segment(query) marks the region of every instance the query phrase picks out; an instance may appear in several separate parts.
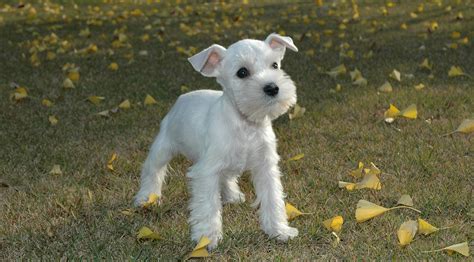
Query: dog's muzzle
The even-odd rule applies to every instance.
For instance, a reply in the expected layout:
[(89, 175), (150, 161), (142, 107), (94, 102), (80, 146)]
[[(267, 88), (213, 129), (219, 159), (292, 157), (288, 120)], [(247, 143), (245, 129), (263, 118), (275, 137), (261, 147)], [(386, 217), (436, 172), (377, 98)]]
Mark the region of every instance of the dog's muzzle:
[(274, 83), (270, 83), (266, 85), (265, 85), (263, 89), (264, 93), (272, 97), (276, 96), (277, 95), (279, 91), (279, 87)]

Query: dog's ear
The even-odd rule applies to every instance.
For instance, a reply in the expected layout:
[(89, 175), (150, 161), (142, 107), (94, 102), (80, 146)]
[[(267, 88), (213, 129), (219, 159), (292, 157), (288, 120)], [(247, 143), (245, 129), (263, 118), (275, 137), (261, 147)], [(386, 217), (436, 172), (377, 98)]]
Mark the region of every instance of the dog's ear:
[(294, 45), (292, 38), (286, 36), (282, 36), (278, 34), (274, 33), (272, 33), (266, 38), (265, 43), (266, 43), (273, 49), (281, 50), (283, 55), (282, 56), (284, 55), (287, 46), (290, 50), (297, 52), (298, 52), (298, 48)]
[(221, 64), (221, 62), (224, 57), (226, 50), (225, 48), (217, 44), (213, 44), (213, 45), (202, 51), (187, 59), (192, 65), (195, 70), (199, 72), (203, 75), (207, 77), (214, 77), (218, 76), (219, 72), (219, 68)]

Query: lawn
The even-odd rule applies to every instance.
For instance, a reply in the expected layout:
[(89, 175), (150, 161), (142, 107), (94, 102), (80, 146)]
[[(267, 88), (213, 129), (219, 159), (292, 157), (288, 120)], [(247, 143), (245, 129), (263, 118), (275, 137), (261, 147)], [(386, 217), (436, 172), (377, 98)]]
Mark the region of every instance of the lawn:
[[(224, 239), (211, 254), (211, 260), (466, 260), (459, 254), (421, 252), (467, 241), (472, 248), (474, 237), (473, 222), (474, 148), (472, 134), (441, 135), (454, 131), (464, 119), (474, 119), (474, 3), (468, 0), (424, 1), (357, 1), (357, 7), (350, 1), (305, 1), (300, 3), (279, 1), (237, 1), (230, 3), (193, 4), (189, 1), (75, 1), (38, 1), (22, 6), (8, 0), (0, 9), (0, 260), (49, 260), (83, 258), (130, 260), (158, 259), (175, 260), (184, 258), (193, 248), (187, 221), (189, 196), (184, 175), (191, 163), (183, 158), (173, 159), (161, 205), (145, 210), (128, 210), (138, 189), (140, 168), (159, 129), (159, 123), (180, 94), (197, 89), (221, 89), (213, 79), (203, 77), (192, 69), (186, 58), (216, 42), (225, 47), (242, 38), (264, 39), (269, 33), (276, 32), (293, 37), (299, 53), (287, 52), (282, 67), (297, 84), (298, 104), (307, 109), (302, 117), (290, 120), (287, 114), (274, 121), (287, 201), (310, 215), (298, 217), (290, 224), (299, 229), (299, 236), (287, 243), (278, 243), (259, 230), (257, 212), (249, 206), (256, 197), (247, 173), (239, 183), (246, 196), (245, 204), (223, 206)], [(410, 194), (421, 215), (409, 210), (394, 210), (363, 223), (357, 223), (354, 216), (357, 200), (364, 199), (386, 207), (393, 207), (402, 194)], [(381, 171), (382, 190), (365, 189), (349, 191), (338, 187), (338, 181), (358, 181), (349, 175), (360, 162), (376, 164)], [(410, 245), (400, 248), (396, 232), (402, 222), (420, 217), (439, 227), (453, 226), (428, 236), (417, 235)], [(390, 103), (401, 109), (415, 103), (419, 112), (416, 119), (397, 118), (391, 125), (383, 120)], [(341, 240), (336, 246), (334, 237), (322, 224), (323, 220), (342, 215), (345, 221), (339, 236)], [(80, 76), (73, 88), (63, 88), (69, 70), (62, 70), (66, 63), (75, 64)], [(137, 231), (146, 225), (160, 234), (163, 239), (152, 241), (137, 240)], [(349, 73), (357, 68), (367, 81), (367, 85), (353, 85)], [(334, 78), (325, 73), (343, 63), (348, 71)], [(448, 77), (451, 66), (459, 66), (467, 75)], [(27, 96), (10, 97), (17, 86), (26, 88)], [(378, 88), (387, 81), (392, 84), (393, 92), (382, 92)], [(91, 95), (105, 98), (96, 105), (87, 100)], [(156, 99), (156, 104), (144, 105), (147, 93)], [(401, 82), (389, 76), (395, 70), (401, 72)], [(120, 103), (128, 99), (132, 107), (116, 109)], [(115, 152), (114, 172), (106, 164)], [(54, 165), (60, 165), (62, 174), (50, 174)], [(297, 161), (287, 160), (302, 152), (305, 157)], [(424, 59), (428, 59), (431, 69), (419, 67)], [(51, 101), (51, 106), (42, 105), (45, 98)], [(111, 62), (118, 65), (117, 71), (110, 68)], [(57, 124), (50, 123), (50, 116), (55, 116)], [(425, 88), (414, 88), (421, 83)]]

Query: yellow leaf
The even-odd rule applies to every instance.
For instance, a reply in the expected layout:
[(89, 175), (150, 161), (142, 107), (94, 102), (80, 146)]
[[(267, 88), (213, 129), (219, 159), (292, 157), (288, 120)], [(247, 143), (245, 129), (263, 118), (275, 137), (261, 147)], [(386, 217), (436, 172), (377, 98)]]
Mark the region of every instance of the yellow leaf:
[(87, 28), (80, 30), (79, 36), (84, 37), (89, 37), (91, 35), (90, 30), (88, 27)]
[(356, 68), (355, 67), (354, 71), (350, 71), (350, 76), (352, 81), (354, 81), (362, 77), (362, 75), (360, 71)]
[(127, 99), (125, 100), (121, 103), (120, 103), (118, 107), (122, 109), (129, 109), (131, 106), (131, 104), (129, 100)]
[(394, 118), (399, 116), (400, 115), (400, 111), (392, 104), (390, 104), (389, 108), (386, 112), (385, 110), (384, 117), (387, 118)]
[(358, 204), (357, 202), (356, 214), (355, 214), (357, 222), (363, 222), (380, 215), (389, 210), (390, 209), (375, 204), (365, 200), (359, 200)]
[(474, 132), (474, 120), (472, 119), (464, 119), (462, 123), (460, 125), (455, 131), (456, 132), (464, 133), (466, 134)]
[(450, 255), (454, 252), (456, 252), (461, 254), (464, 256), (468, 257), (469, 255), (469, 247), (468, 242), (464, 242), (462, 243), (461, 243), (453, 245), (443, 248), (443, 250), (447, 250)]
[(134, 211), (131, 209), (125, 209), (119, 212), (121, 213), (121, 214), (129, 216), (133, 215)]
[(436, 31), (439, 27), (438, 23), (435, 21), (431, 21), (433, 22), (430, 22), (428, 29), (430, 32)]
[(455, 39), (459, 39), (461, 37), (461, 33), (456, 31), (453, 31), (451, 34), (451, 38)]
[(99, 105), (101, 102), (102, 101), (106, 98), (105, 97), (99, 96), (89, 96), (87, 99), (87, 100), (95, 105)]
[(71, 89), (76, 87), (75, 86), (73, 82), (70, 78), (66, 78), (63, 83), (63, 87), (67, 89)]
[(290, 112), (289, 114), (289, 118), (290, 120), (299, 118), (303, 116), (306, 110), (305, 108), (300, 106), (297, 103), (294, 107), (293, 112)]
[(412, 104), (405, 109), (400, 112), (401, 115), (406, 118), (412, 119), (416, 119), (417, 117), (417, 108), (415, 104)]
[(58, 121), (59, 120), (55, 117), (57, 116), (52, 115), (48, 117), (48, 119), (51, 125), (57, 125)]
[(185, 85), (181, 85), (180, 89), (181, 91), (181, 93), (185, 93), (189, 91), (189, 88)]
[(287, 215), (288, 221), (290, 221), (294, 219), (299, 216), (304, 215), (308, 215), (313, 213), (304, 213), (300, 211), (295, 207), (292, 205), (286, 202), (285, 209)]
[(364, 166), (365, 165), (361, 162), (358, 163), (358, 167), (357, 169), (350, 172), (350, 175), (356, 178), (359, 178), (363, 176)]
[(208, 250), (207, 252), (207, 247), (210, 243), (210, 241), (207, 236), (202, 236), (198, 243), (189, 256), (189, 258), (195, 258), (208, 257), (209, 255)]
[(117, 158), (117, 154), (115, 153), (113, 153), (107, 164), (107, 168), (111, 171), (114, 171), (113, 163)]
[(160, 235), (154, 232), (149, 228), (144, 226), (139, 231), (137, 235), (137, 239), (160, 239)]
[(109, 69), (113, 71), (117, 71), (119, 67), (117, 63), (113, 62), (108, 66), (108, 70)]
[(301, 159), (304, 158), (305, 154), (303, 153), (299, 153), (301, 154), (298, 154), (288, 159), (288, 161), (296, 161)]
[(344, 64), (341, 64), (341, 65), (334, 67), (329, 71), (325, 73), (327, 74), (334, 78), (338, 76), (343, 75), (347, 73), (347, 70)]
[(342, 216), (336, 216), (334, 217), (323, 221), (323, 225), (324, 225), (326, 229), (331, 230), (329, 231), (339, 232), (341, 231), (342, 227), (344, 221)]
[(439, 228), (435, 227), (434, 226), (430, 224), (426, 221), (420, 218), (418, 218), (418, 229), (419, 233), (426, 235), (428, 235), (435, 232), (439, 230)]
[(465, 75), (465, 74), (462, 69), (461, 67), (457, 66), (451, 66), (450, 71), (449, 69), (448, 76), (451, 77), (461, 76)]
[(432, 69), (432, 65), (426, 57), (419, 66), (421, 68), (426, 69), (431, 71)]
[(383, 85), (378, 88), (378, 90), (382, 92), (389, 93), (393, 91), (392, 84), (391, 86), (390, 82), (386, 81)]
[(360, 182), (356, 183), (355, 189), (361, 189), (365, 188), (379, 190), (381, 189), (381, 183), (377, 175), (373, 174), (366, 174)]
[(413, 201), (410, 195), (405, 194), (401, 196), (397, 203), (397, 205), (401, 205), (413, 207)]
[(425, 85), (421, 83), (419, 84), (414, 86), (415, 90), (421, 90), (425, 88)]
[(402, 23), (400, 26), (401, 29), (405, 30), (409, 29), (408, 28), (406, 23)]
[(346, 182), (342, 181), (338, 181), (338, 184), (339, 188), (345, 188), (349, 191), (351, 191), (355, 189), (356, 188), (356, 184), (354, 183)]
[(151, 95), (147, 94), (144, 100), (144, 104), (146, 105), (150, 105), (157, 104), (157, 102)]
[(399, 83), (401, 80), (401, 74), (398, 70), (394, 69), (390, 74), (389, 76), (394, 79), (398, 81)]
[(364, 87), (367, 85), (367, 79), (366, 79), (362, 77), (358, 79), (353, 82), (352, 84), (357, 86)]
[(398, 239), (401, 246), (405, 246), (412, 242), (413, 239), (417, 231), (417, 222), (413, 220), (409, 220), (409, 221), (404, 222), (400, 227), (397, 232)]
[(60, 167), (60, 165), (55, 164), (49, 173), (53, 175), (62, 175), (63, 173)]
[(73, 82), (76, 83), (79, 81), (80, 75), (78, 71), (77, 70), (73, 70), (68, 73), (68, 79)]
[(56, 58), (56, 54), (54, 52), (50, 51), (48, 51), (47, 54), (46, 59), (49, 60), (54, 60)]
[(50, 107), (54, 105), (53, 104), (52, 101), (51, 101), (47, 99), (43, 99), (42, 101), (42, 105), (46, 107)]
[(98, 113), (97, 114), (97, 115), (105, 117), (109, 117), (110, 110), (106, 110), (102, 111)]
[(377, 175), (381, 174), (381, 172), (379, 168), (372, 162), (369, 164), (371, 165), (366, 172), (366, 169), (364, 169), (365, 173), (368, 174), (372, 174)]
[(28, 97), (28, 94), (26, 88), (22, 87), (16, 87), (14, 91), (10, 96), (11, 99), (17, 101), (23, 100), (24, 99)]
[(151, 193), (150, 195), (149, 193), (148, 200), (142, 204), (143, 209), (144, 208), (148, 208), (152, 206), (156, 205), (157, 201), (158, 201), (159, 197), (156, 193)]

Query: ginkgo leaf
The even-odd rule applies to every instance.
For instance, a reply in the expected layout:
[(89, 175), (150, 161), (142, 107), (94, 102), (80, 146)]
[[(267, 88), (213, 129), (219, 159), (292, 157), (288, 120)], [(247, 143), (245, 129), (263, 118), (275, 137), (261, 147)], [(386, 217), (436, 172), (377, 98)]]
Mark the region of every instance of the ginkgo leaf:
[(155, 193), (150, 193), (146, 202), (142, 203), (142, 207), (144, 208), (148, 208), (152, 206), (156, 205), (159, 198), (159, 196)]
[(107, 163), (107, 167), (110, 171), (114, 171), (113, 163), (117, 158), (117, 154), (115, 153), (113, 153), (111, 157)]
[(131, 104), (129, 100), (127, 99), (125, 100), (124, 101), (120, 103), (118, 107), (121, 109), (129, 109), (131, 106)]
[(77, 69), (72, 69), (68, 74), (67, 78), (71, 80), (72, 82), (77, 83), (79, 81), (80, 75)]
[(299, 153), (301, 154), (298, 154), (288, 159), (288, 161), (296, 161), (301, 159), (304, 158), (305, 154), (303, 153)]
[(398, 81), (399, 83), (401, 80), (401, 74), (398, 70), (394, 69), (390, 74), (389, 76), (394, 79)]
[(379, 91), (382, 92), (389, 93), (393, 91), (392, 84), (391, 86), (390, 82), (386, 81), (383, 85), (378, 88)]
[(103, 111), (102, 111), (98, 113), (97, 114), (97, 115), (105, 117), (109, 117), (110, 115), (109, 116), (110, 110), (105, 110)]
[(19, 101), (24, 99), (28, 97), (27, 89), (24, 87), (16, 87), (14, 91), (11, 95), (10, 97), (12, 100)]
[(109, 69), (113, 71), (117, 71), (119, 67), (117, 63), (113, 62), (108, 66), (108, 70)]
[(440, 229), (430, 224), (426, 221), (420, 218), (418, 218), (418, 229), (419, 233), (426, 235), (428, 235), (435, 232), (439, 230)]
[(421, 90), (425, 88), (425, 85), (421, 83), (419, 84), (414, 86), (415, 90)]
[(294, 107), (293, 112), (290, 112), (289, 115), (289, 119), (292, 120), (297, 118), (301, 118), (304, 114), (306, 110), (305, 108), (300, 106), (297, 103)]
[(456, 132), (464, 133), (466, 134), (474, 132), (474, 120), (472, 119), (464, 119), (462, 123), (460, 125), (455, 131)]
[(209, 254), (207, 250), (207, 247), (211, 242), (208, 237), (204, 236), (202, 236), (197, 244), (191, 253), (188, 257), (191, 258), (196, 258), (209, 257)]
[(413, 220), (409, 220), (409, 221), (404, 222), (400, 227), (397, 232), (398, 239), (401, 246), (405, 246), (412, 242), (413, 239), (417, 231), (418, 227), (418, 226), (417, 222)]
[(361, 162), (358, 163), (358, 168), (354, 170), (353, 169), (350, 173), (350, 175), (356, 178), (362, 177), (363, 176), (364, 168), (364, 164)]
[(52, 126), (53, 124), (53, 126), (58, 124), (58, 120), (56, 116), (52, 115), (48, 117), (48, 121), (49, 121)]
[(344, 221), (342, 216), (336, 216), (334, 217), (323, 221), (323, 226), (324, 224), (325, 228), (331, 231), (338, 232), (340, 232), (342, 228)]
[(347, 73), (347, 70), (344, 64), (342, 64), (333, 68), (329, 71), (325, 73), (332, 77), (335, 78), (338, 76), (343, 75)]
[(286, 203), (285, 206), (285, 210), (287, 215), (288, 221), (290, 221), (294, 219), (299, 216), (304, 215), (308, 215), (313, 213), (306, 213), (302, 212), (292, 205), (288, 203)]
[(87, 100), (95, 105), (99, 105), (104, 99), (105, 101), (105, 97), (99, 96), (89, 96), (87, 99)]
[(432, 65), (429, 61), (428, 58), (425, 58), (419, 66), (420, 68), (429, 70), (430, 72), (432, 69)]
[(121, 214), (129, 216), (133, 215), (134, 211), (133, 210), (128, 208), (129, 209), (125, 209), (119, 212), (121, 213)]
[(53, 106), (53, 102), (47, 99), (43, 99), (41, 103), (42, 105), (46, 107), (50, 107)]
[(361, 77), (359, 78), (352, 83), (352, 84), (357, 86), (364, 87), (367, 85), (367, 79), (363, 77)]
[(345, 188), (349, 191), (351, 191), (355, 189), (356, 187), (356, 183), (345, 182), (343, 181), (338, 181), (338, 184), (339, 188)]
[(455, 252), (456, 252), (466, 257), (469, 257), (470, 253), (469, 255), (470, 249), (469, 251), (469, 246), (468, 242), (464, 242), (462, 243), (461, 243), (453, 245), (443, 248), (435, 250), (425, 251), (422, 252), (427, 253), (443, 251), (447, 251), (449, 255), (451, 255)]
[(419, 213), (421, 213), (422, 212), (418, 210), (411, 207), (405, 206), (397, 206), (390, 208), (386, 208), (375, 204), (365, 200), (360, 200), (357, 204), (356, 212), (355, 214), (357, 222), (363, 222), (373, 218), (382, 214), (390, 210), (399, 209), (404, 208), (413, 210)]
[(185, 93), (189, 91), (189, 87), (185, 85), (181, 85), (180, 88), (181, 93)]
[(155, 239), (160, 239), (160, 235), (154, 232), (149, 228), (145, 226), (143, 226), (139, 231), (137, 235), (137, 239), (152, 239), (157, 240)]
[(63, 173), (61, 169), (60, 165), (55, 164), (49, 173), (53, 175), (62, 175)]
[(417, 108), (415, 104), (412, 104), (405, 109), (400, 112), (401, 116), (406, 117), (404, 118), (415, 119), (417, 118)]
[(367, 174), (372, 174), (377, 175), (381, 174), (381, 172), (379, 168), (372, 162), (370, 164), (370, 168), (363, 169), (365, 170), (363, 171)]
[(451, 66), (450, 71), (449, 69), (448, 76), (450, 77), (454, 77), (466, 75), (462, 69), (461, 67), (457, 66)]
[(63, 87), (66, 89), (70, 89), (75, 88), (75, 86), (73, 82), (70, 78), (66, 78), (63, 82)]
[(355, 67), (354, 71), (350, 71), (350, 76), (352, 81), (354, 81), (362, 77), (362, 75), (360, 71), (356, 68)]
[(371, 189), (380, 190), (382, 186), (381, 187), (381, 183), (377, 175), (373, 174), (366, 174), (360, 182), (356, 183), (355, 189), (362, 189), (366, 188)]
[(147, 105), (151, 105), (159, 103), (151, 96), (152, 95), (147, 94), (144, 100), (144, 104)]
[(406, 194), (405, 194), (401, 196), (397, 203), (397, 205), (401, 205), (413, 207), (414, 206), (413, 201), (410, 195)]

